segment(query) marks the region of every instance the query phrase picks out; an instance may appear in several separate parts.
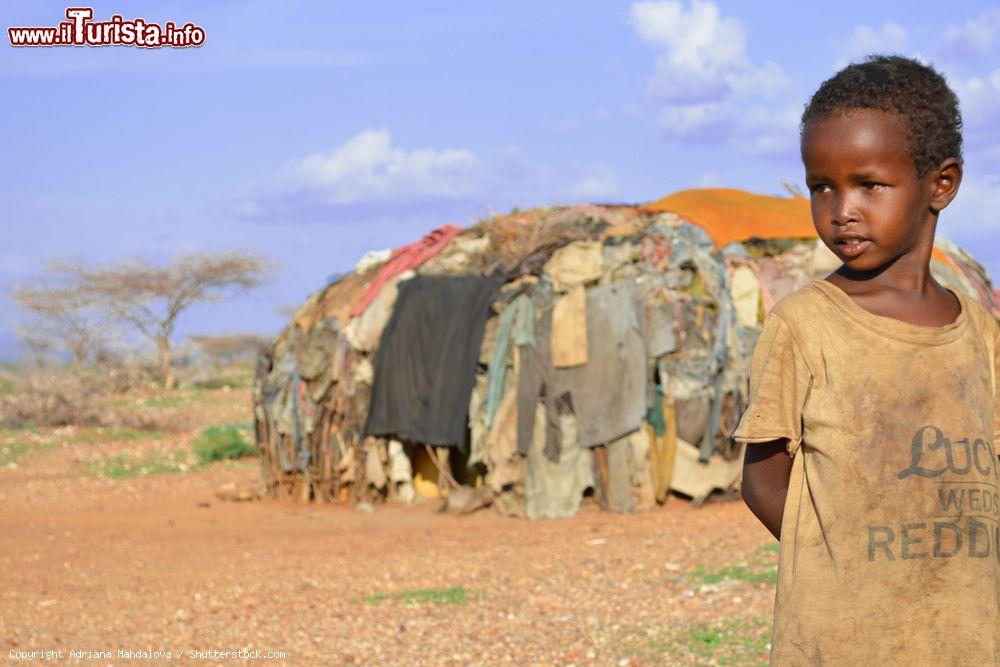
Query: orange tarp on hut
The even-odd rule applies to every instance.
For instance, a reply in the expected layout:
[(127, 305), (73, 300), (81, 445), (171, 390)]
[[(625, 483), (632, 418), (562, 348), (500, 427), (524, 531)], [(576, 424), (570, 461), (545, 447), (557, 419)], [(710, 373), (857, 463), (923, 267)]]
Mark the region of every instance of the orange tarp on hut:
[(673, 212), (705, 229), (717, 246), (721, 248), (735, 241), (745, 241), (751, 238), (767, 239), (792, 237), (813, 238), (817, 236), (812, 223), (809, 200), (801, 198), (783, 198), (756, 194), (736, 189), (715, 188), (682, 190), (640, 208), (654, 212)]
[[(752, 238), (766, 239), (794, 237), (803, 238), (816, 238), (817, 234), (812, 222), (809, 200), (798, 197), (777, 197), (752, 193), (743, 190), (724, 188), (682, 190), (638, 208), (652, 212), (673, 212), (706, 230), (718, 249), (731, 243), (746, 241)], [(950, 258), (935, 246), (932, 256), (952, 268), (956, 268)]]

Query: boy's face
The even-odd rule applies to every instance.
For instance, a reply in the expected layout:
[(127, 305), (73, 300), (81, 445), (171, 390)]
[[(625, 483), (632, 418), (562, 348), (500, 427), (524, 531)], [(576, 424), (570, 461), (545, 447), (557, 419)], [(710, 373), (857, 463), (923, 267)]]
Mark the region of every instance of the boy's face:
[(897, 114), (871, 109), (858, 109), (845, 114), (839, 113), (813, 121), (804, 131), (801, 147), (814, 224), (821, 239), (848, 268), (857, 271), (871, 271), (918, 249), (924, 249), (929, 255), (934, 229), (928, 222), (933, 219), (929, 207), (936, 186), (933, 171), (924, 178), (918, 178), (914, 161), (907, 144), (907, 132), (903, 121)]

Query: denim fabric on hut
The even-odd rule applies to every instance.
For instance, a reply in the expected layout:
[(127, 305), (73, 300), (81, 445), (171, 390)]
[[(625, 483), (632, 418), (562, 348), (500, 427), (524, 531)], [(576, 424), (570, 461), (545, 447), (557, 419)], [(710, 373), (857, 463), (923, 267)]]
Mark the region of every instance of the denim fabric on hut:
[(509, 304), (500, 317), (488, 370), (488, 384), (485, 402), (486, 406), (485, 424), (487, 429), (491, 428), (495, 416), (503, 397), (508, 361), (509, 344), (512, 340), (516, 346), (534, 345), (533, 323), (534, 313), (532, 300), (522, 293)]
[[(560, 433), (559, 454), (558, 461), (554, 461), (539, 451), (541, 447), (535, 446), (531, 447), (524, 461), (525, 516), (530, 519), (568, 517), (576, 514), (582, 502), (585, 490), (594, 486), (592, 451), (581, 447), (578, 441), (573, 413), (561, 412), (558, 416)], [(535, 438), (539, 443), (547, 437), (547, 428), (542, 422), (546, 420), (545, 407), (536, 403)]]
[(522, 295), (517, 298), (512, 305), (517, 308), (517, 313), (514, 320), (512, 332), (512, 340), (515, 346), (533, 346), (535, 343), (535, 335), (534, 331), (535, 319), (534, 301), (528, 295)]
[(593, 287), (587, 291), (586, 320), (588, 332), (588, 362), (583, 366), (556, 369), (556, 394), (568, 393), (576, 416), (580, 445), (590, 447), (613, 441), (639, 428), (646, 415), (647, 352), (642, 329), (642, 310), (634, 281), (625, 281)]
[(694, 225), (682, 225), (676, 229), (671, 240), (671, 255), (674, 263), (680, 265), (689, 262), (694, 266), (703, 283), (704, 289), (708, 294), (716, 295), (719, 310), (711, 351), (707, 360), (712, 389), (712, 401), (708, 426), (702, 438), (699, 449), (699, 461), (707, 462), (716, 448), (722, 413), (722, 402), (728, 357), (730, 331), (736, 329), (735, 314), (729, 292), (728, 271), (720, 253), (715, 250), (714, 245), (706, 231)]
[(265, 384), (263, 397), (266, 407), (265, 412), (268, 422), (269, 431), (289, 436), (292, 451), (288, 451), (279, 444), (277, 448), (281, 469), (286, 472), (305, 471), (310, 459), (299, 402), (300, 389), (302, 381), (298, 371), (294, 355), (289, 352), (282, 356), (271, 372)]
[(517, 440), (519, 454), (526, 456), (530, 450), (534, 438), (536, 404), (540, 398), (544, 401), (546, 420), (546, 432), (544, 454), (552, 462), (559, 461), (560, 442), (562, 437), (557, 401), (568, 405), (568, 395), (560, 395), (557, 391), (551, 353), (551, 331), (554, 294), (551, 282), (543, 277), (534, 293), (533, 298), (535, 321), (534, 334), (535, 344), (531, 346), (519, 346), (520, 367), (517, 390)]
[(675, 311), (678, 305), (671, 297), (670, 293), (661, 283), (657, 281), (643, 286), (641, 299), (644, 307), (643, 322), (643, 327), (647, 350), (647, 355), (654, 358), (673, 352), (677, 349), (677, 338), (675, 328)]
[(709, 371), (713, 374), (712, 385), (712, 403), (708, 425), (699, 449), (699, 461), (707, 462), (716, 449), (718, 437), (720, 433), (724, 395), (729, 372), (730, 333), (735, 333), (737, 327), (736, 316), (729, 293), (727, 273), (723, 268), (721, 272), (722, 284), (718, 292), (720, 310), (715, 333), (715, 343), (709, 362)]

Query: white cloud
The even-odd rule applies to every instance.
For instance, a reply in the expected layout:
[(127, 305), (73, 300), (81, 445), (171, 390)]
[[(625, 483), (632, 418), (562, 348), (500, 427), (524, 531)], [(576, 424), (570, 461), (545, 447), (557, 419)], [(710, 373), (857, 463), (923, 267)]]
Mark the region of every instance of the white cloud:
[[(949, 234), (972, 233), (982, 233), (989, 232), (993, 239), (1000, 231), (1000, 217), (997, 213), (1000, 209), (1000, 176), (992, 175), (976, 175), (966, 174), (954, 203), (942, 214), (942, 220)], [(995, 246), (994, 255), (1000, 260), (1000, 247)]]
[(976, 18), (967, 22), (960, 26), (952, 24), (945, 32), (943, 43), (943, 53), (948, 57), (961, 59), (968, 57), (982, 56), (990, 50), (1000, 35), (1000, 9), (990, 9), (985, 11)]
[(741, 22), (736, 18), (722, 16), (714, 3), (695, 0), (690, 11), (686, 12), (681, 2), (675, 0), (634, 3), (631, 8), (631, 24), (640, 38), (661, 50), (656, 61), (656, 71), (649, 85), (650, 92), (665, 101), (695, 103), (716, 100), (725, 96), (728, 87), (727, 78), (735, 72), (747, 69), (749, 65), (745, 52), (746, 35)]
[(576, 201), (596, 201), (617, 195), (619, 191), (617, 180), (613, 170), (608, 164), (598, 163), (593, 165), (574, 182), (569, 187), (566, 192), (569, 199)]
[(877, 28), (867, 25), (860, 25), (855, 27), (851, 36), (844, 46), (836, 63), (837, 70), (851, 62), (872, 54), (889, 54), (902, 52), (906, 47), (908, 35), (907, 30), (902, 26), (890, 21)]
[(965, 128), (970, 135), (983, 134), (993, 134), (998, 129), (997, 124), (1000, 120), (1000, 69), (996, 69), (991, 73), (985, 76), (974, 76), (965, 78), (953, 77), (948, 80), (959, 97)]
[(787, 99), (772, 106), (750, 105), (741, 119), (742, 126), (748, 130), (744, 145), (738, 148), (744, 152), (755, 154), (789, 154), (798, 159), (799, 139), (798, 129), (801, 115), (801, 102)]
[(727, 186), (728, 182), (726, 178), (721, 177), (717, 171), (713, 170), (709, 170), (701, 174), (697, 181), (697, 187), (704, 188), (714, 188)]
[(393, 219), (419, 211), (428, 216), (462, 222), (478, 212), (567, 202), (605, 200), (620, 193), (613, 168), (600, 161), (588, 165), (562, 164), (539, 164), (514, 147), (495, 149), (481, 156), (466, 148), (409, 148), (396, 145), (388, 129), (368, 129), (355, 135), (331, 151), (311, 154), (284, 167), (268, 182), (249, 184), (245, 192), (228, 203), (228, 211), (240, 218), (267, 221), (299, 221), (322, 222), (360, 218)]
[(630, 11), (631, 23), (638, 37), (658, 50), (654, 73), (647, 87), (647, 95), (659, 106), (658, 123), (666, 134), (686, 139), (722, 141), (739, 139), (733, 146), (742, 152), (759, 153), (785, 152), (793, 147), (797, 137), (798, 106), (789, 99), (790, 82), (784, 70), (774, 62), (755, 64), (746, 53), (747, 33), (739, 18), (722, 15), (717, 5), (707, 0), (693, 0), (689, 9), (679, 0), (635, 2)]
[(313, 190), (329, 204), (347, 204), (361, 201), (423, 197), (456, 198), (471, 195), (482, 181), (483, 165), (469, 150), (457, 148), (434, 149), (430, 148), (404, 149), (393, 145), (390, 132), (384, 129), (360, 132), (330, 153), (314, 153), (285, 169), (283, 176), (286, 182)]
[(971, 251), (976, 260), (986, 268), (995, 286), (1000, 286), (1000, 246), (996, 243), (1000, 230), (1000, 190), (1000, 177), (993, 175), (983, 175), (984, 169), (977, 169), (972, 173), (968, 168), (956, 200), (942, 213), (938, 233), (966, 249)]

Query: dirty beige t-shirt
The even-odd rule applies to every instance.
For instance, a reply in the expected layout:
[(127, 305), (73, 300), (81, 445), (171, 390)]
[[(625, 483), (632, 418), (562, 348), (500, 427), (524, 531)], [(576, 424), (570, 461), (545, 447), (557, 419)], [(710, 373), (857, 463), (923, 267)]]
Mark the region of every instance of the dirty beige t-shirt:
[(976, 303), (960, 295), (961, 315), (945, 327), (918, 326), (869, 313), (831, 283), (818, 280), (779, 302), (767, 319), (752, 362), (750, 404), (734, 436), (739, 442), (756, 443), (786, 438), (793, 463), (783, 516), (772, 655), (773, 665), (1000, 665), (1000, 494), (996, 445), (1000, 438), (1000, 405), (997, 390), (998, 324)]

